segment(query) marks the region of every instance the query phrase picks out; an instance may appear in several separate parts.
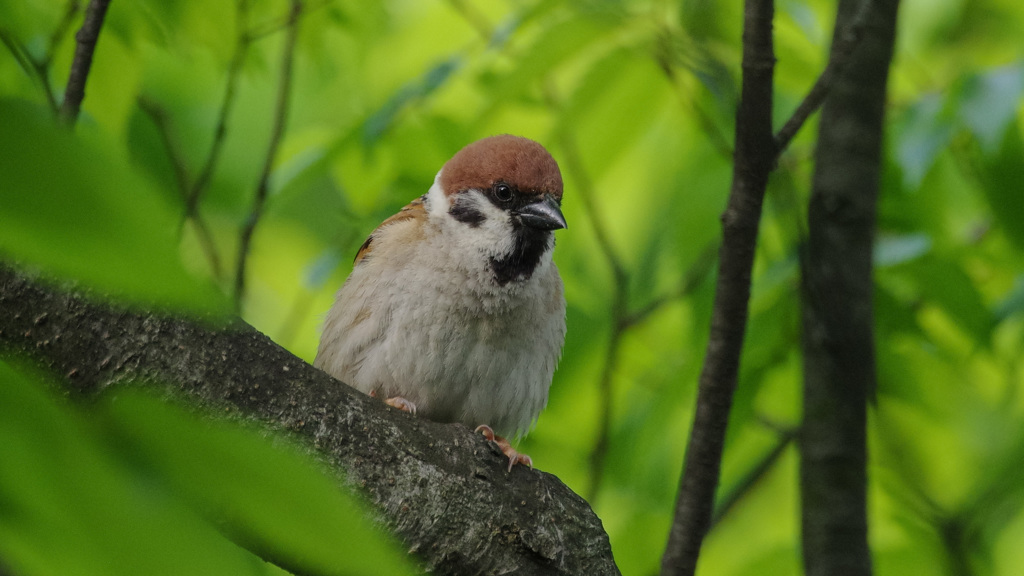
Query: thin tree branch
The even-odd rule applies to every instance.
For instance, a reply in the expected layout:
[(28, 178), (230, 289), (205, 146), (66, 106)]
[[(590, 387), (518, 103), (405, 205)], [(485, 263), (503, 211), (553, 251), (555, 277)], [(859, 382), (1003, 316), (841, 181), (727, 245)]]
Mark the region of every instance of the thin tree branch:
[(775, 136), (776, 151), (780, 154), (786, 149), (796, 134), (814, 112), (822, 105), (836, 79), (842, 75), (862, 37), (869, 13), (875, 0), (860, 0), (860, 5), (855, 17), (836, 32), (827, 65), (801, 103)]
[(31, 56), (27, 51), (24, 45), (19, 41), (5, 28), (0, 28), (0, 40), (16, 60), (18, 64), (26, 74), (32, 78), (36, 70), (35, 64)]
[(73, 126), (79, 116), (81, 104), (85, 96), (85, 87), (96, 45), (109, 4), (111, 0), (91, 0), (87, 8), (82, 26), (76, 35), (76, 49), (64, 95), (64, 99), (60, 109), (60, 117), (67, 126)]
[(187, 200), (189, 185), (186, 164), (184, 157), (171, 134), (171, 130), (166, 110), (154, 101), (146, 96), (138, 96), (137, 103), (141, 111), (148, 116), (155, 127), (169, 159), (175, 179), (176, 188), (183, 203)]
[(292, 0), (282, 55), (282, 65), (272, 130), (262, 171), (258, 182), (251, 212), (241, 231), (235, 278), (234, 298), (236, 309), (240, 311), (246, 284), (246, 267), (252, 237), (256, 226), (263, 213), (269, 192), (269, 181), (278, 149), (283, 138), (289, 107), (295, 46), (298, 34), (298, 22), (303, 6), (301, 0)]
[[(603, 221), (598, 212), (594, 198), (595, 192), (593, 183), (585, 168), (575, 139), (568, 128), (563, 127), (556, 136), (563, 153), (563, 165), (576, 183), (576, 190), (595, 235), (601, 253), (611, 269), (614, 283), (611, 309), (612, 327), (604, 364), (599, 381), (598, 435), (590, 457), (590, 485), (587, 495), (588, 501), (593, 501), (599, 493), (603, 475), (604, 463), (610, 439), (612, 413), (613, 377), (617, 366), (623, 333), (623, 319), (627, 313), (629, 279), (624, 265), (615, 250)], [(553, 83), (548, 79), (544, 84), (544, 94), (550, 108), (558, 110), (561, 104)]]
[(633, 313), (628, 313), (625, 289), (616, 291), (616, 298), (613, 302), (612, 311), (613, 317), (611, 334), (599, 382), (600, 399), (598, 435), (590, 459), (590, 485), (587, 491), (587, 500), (593, 504), (599, 494), (604, 478), (604, 467), (610, 443), (612, 417), (611, 410), (613, 393), (612, 380), (618, 367), (621, 346), (628, 331), (665, 305), (690, 295), (712, 268), (714, 251), (710, 250), (700, 256), (687, 272), (678, 290), (653, 300), (643, 308)]
[[(607, 351), (599, 382), (599, 404), (598, 417), (599, 429), (596, 442), (590, 456), (590, 485), (587, 495), (588, 501), (593, 501), (599, 493), (603, 477), (604, 463), (610, 440), (612, 413), (613, 377), (617, 367), (622, 339), (624, 335), (623, 319), (627, 312), (629, 278), (624, 266), (615, 251), (603, 222), (598, 213), (594, 198), (595, 193), (592, 181), (584, 167), (575, 140), (566, 128), (558, 137), (564, 155), (563, 163), (576, 183), (576, 190), (596, 236), (600, 250), (613, 273), (614, 283), (611, 311), (612, 327)], [(553, 102), (553, 88), (549, 83), (548, 90)]]
[(69, 0), (66, 5), (63, 15), (51, 34), (48, 43), (46, 53), (41, 61), (44, 66), (48, 68), (52, 63), (53, 58), (75, 19), (81, 10), (81, 0)]
[(673, 61), (671, 43), (672, 33), (666, 30), (660, 36), (655, 58), (659, 68), (665, 75), (684, 107), (690, 109), (694, 114), (701, 129), (707, 137), (713, 148), (722, 156), (731, 160), (733, 156), (733, 149), (727, 137), (715, 122), (711, 115), (701, 106), (697, 98), (686, 91), (676, 70), (676, 66)]
[[(595, 188), (583, 164), (582, 158), (575, 140), (568, 129), (563, 128), (557, 135), (559, 143), (563, 152), (563, 163), (576, 182), (577, 192), (585, 212), (592, 225), (599, 249), (611, 267), (616, 284), (627, 285), (628, 275), (622, 260), (618, 255), (612, 243), (606, 227), (595, 202)], [(545, 90), (550, 105), (557, 108), (558, 99), (555, 93), (553, 83), (545, 82)]]
[(479, 36), (487, 42), (494, 34), (494, 28), (491, 24), (486, 16), (469, 0), (449, 0), (449, 4), (476, 30)]
[(715, 263), (719, 247), (717, 243), (713, 243), (703, 250), (684, 275), (681, 283), (675, 291), (663, 295), (652, 300), (642, 307), (625, 316), (622, 320), (624, 327), (629, 328), (641, 323), (664, 306), (691, 295), (700, 283), (707, 277)]
[[(250, 42), (254, 42), (263, 38), (281, 31), (291, 26), (291, 18), (290, 13), (282, 17), (277, 17), (259, 24), (253, 25), (247, 33), (246, 39)], [(335, 0), (322, 0), (319, 2), (303, 2), (302, 12), (305, 16), (332, 4)]]
[(675, 514), (662, 564), (662, 575), (691, 575), (695, 572), (702, 541), (710, 526), (729, 414), (736, 385), (749, 305), (750, 281), (762, 205), (769, 174), (775, 162), (775, 150), (771, 122), (774, 58), (772, 34), (774, 0), (746, 0), (744, 13), (742, 91), (737, 113), (735, 159), (732, 186), (727, 207), (722, 217), (723, 233), (709, 343), (699, 382), (695, 413), (677, 498)]
[[(610, 444), (612, 417), (613, 378), (618, 366), (621, 346), (625, 335), (625, 329), (620, 321), (613, 322), (604, 364), (599, 381), (599, 389), (598, 430), (597, 439), (591, 451), (589, 462), (589, 472), (590, 482), (586, 494), (588, 502), (595, 503), (602, 487), (604, 478), (604, 466)], [(620, 318), (618, 302), (613, 305), (613, 313), (616, 319)]]
[[(576, 190), (595, 235), (601, 253), (611, 269), (613, 276), (613, 291), (611, 309), (611, 334), (599, 382), (598, 421), (599, 428), (596, 442), (590, 457), (590, 485), (587, 495), (588, 501), (594, 501), (599, 492), (603, 477), (604, 464), (610, 440), (612, 412), (613, 380), (625, 327), (623, 321), (628, 313), (628, 298), (629, 276), (621, 259), (615, 251), (603, 220), (600, 216), (595, 201), (595, 188), (585, 167), (575, 139), (568, 128), (564, 127), (556, 134), (563, 153), (563, 165), (576, 183)], [(559, 110), (560, 102), (553, 83), (549, 80), (544, 83), (545, 96), (549, 107)]]
[[(173, 170), (178, 191), (184, 206), (188, 204), (190, 190), (186, 165), (184, 158), (171, 134), (171, 130), (166, 111), (157, 104), (144, 96), (139, 96), (138, 101), (140, 109), (149, 116), (157, 130), (165, 149)], [(219, 252), (210, 229), (199, 213), (191, 214), (191, 220), (196, 229), (197, 237), (204, 252), (210, 264), (213, 277), (219, 281), (223, 276)]]
[(51, 34), (47, 46), (46, 52), (41, 60), (33, 61), (36, 66), (36, 70), (49, 105), (55, 114), (59, 114), (59, 106), (50, 81), (50, 67), (57, 50), (64, 39), (75, 19), (81, 10), (81, 0), (68, 0), (63, 15)]
[(59, 106), (50, 84), (47, 66), (41, 61), (33, 57), (25, 46), (5, 29), (0, 28), (0, 42), (7, 48), (23, 70), (39, 87), (43, 92), (49, 107), (54, 114), (58, 114)]
[(733, 509), (764, 477), (774, 466), (797, 437), (798, 430), (780, 430), (778, 440), (774, 446), (744, 474), (738, 483), (722, 496), (715, 508), (711, 523), (711, 527), (718, 525)]
[(227, 122), (234, 104), (238, 79), (251, 43), (250, 36), (246, 30), (249, 5), (250, 0), (238, 0), (236, 6), (236, 44), (228, 67), (225, 90), (218, 115), (212, 143), (204, 163), (194, 183), (187, 192), (185, 218), (198, 218), (198, 208), (201, 198), (207, 187), (218, 163), (227, 132)]

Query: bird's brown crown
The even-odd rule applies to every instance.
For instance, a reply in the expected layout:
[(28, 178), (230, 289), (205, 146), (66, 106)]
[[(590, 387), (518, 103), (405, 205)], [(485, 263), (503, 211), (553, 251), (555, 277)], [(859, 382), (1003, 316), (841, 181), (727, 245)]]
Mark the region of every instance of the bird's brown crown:
[(561, 175), (556, 161), (541, 144), (527, 138), (505, 134), (485, 138), (467, 145), (453, 156), (443, 167), (440, 183), (445, 194), (449, 196), (468, 189), (488, 189), (500, 181), (515, 187), (521, 194), (528, 195), (550, 194), (561, 199), (563, 187)]

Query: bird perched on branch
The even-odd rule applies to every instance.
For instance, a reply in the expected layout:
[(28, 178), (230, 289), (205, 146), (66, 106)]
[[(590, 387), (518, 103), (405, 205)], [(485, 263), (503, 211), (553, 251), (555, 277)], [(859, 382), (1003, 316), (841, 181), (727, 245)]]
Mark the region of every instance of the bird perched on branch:
[(555, 243), (553, 231), (567, 226), (560, 208), (563, 184), (557, 163), (542, 145), (526, 138), (502, 135), (482, 139), (463, 148), (441, 168), (428, 192), (386, 220), (369, 236), (356, 255), (354, 269), (338, 293), (326, 319), (314, 365), (363, 392), (383, 399), (392, 406), (442, 422), (463, 422), (497, 443), (509, 458), (509, 470), (517, 463), (533, 466), (528, 456), (518, 453), (502, 435), (518, 436), (528, 431), (544, 406), (565, 336), (565, 304), (562, 282), (552, 258)]

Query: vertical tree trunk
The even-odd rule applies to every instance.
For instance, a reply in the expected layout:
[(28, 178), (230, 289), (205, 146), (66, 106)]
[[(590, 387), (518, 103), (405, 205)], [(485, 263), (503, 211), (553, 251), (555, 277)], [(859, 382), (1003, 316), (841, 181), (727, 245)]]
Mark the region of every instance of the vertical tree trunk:
[(867, 481), (866, 404), (875, 387), (872, 299), (872, 252), (878, 191), (887, 78), (893, 48), (898, 0), (840, 0), (833, 45), (850, 29), (864, 1), (872, 2), (863, 37), (844, 73), (837, 79), (825, 103), (821, 118), (809, 217), (809, 239), (802, 258), (804, 377), (804, 421), (801, 438), (801, 480), (803, 556), (807, 576), (870, 575), (872, 569), (867, 537), (866, 489)]

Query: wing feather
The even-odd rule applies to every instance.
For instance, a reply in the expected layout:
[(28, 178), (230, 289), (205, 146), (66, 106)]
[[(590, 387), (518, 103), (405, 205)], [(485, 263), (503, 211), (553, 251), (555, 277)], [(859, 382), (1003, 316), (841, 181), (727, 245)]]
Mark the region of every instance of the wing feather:
[(413, 219), (424, 219), (427, 215), (426, 208), (424, 202), (424, 197), (419, 197), (408, 204), (397, 213), (383, 221), (369, 236), (359, 249), (356, 254), (354, 261), (356, 266), (367, 257), (369, 256), (373, 249), (372, 241), (377, 233), (382, 229), (388, 226), (401, 222)]

